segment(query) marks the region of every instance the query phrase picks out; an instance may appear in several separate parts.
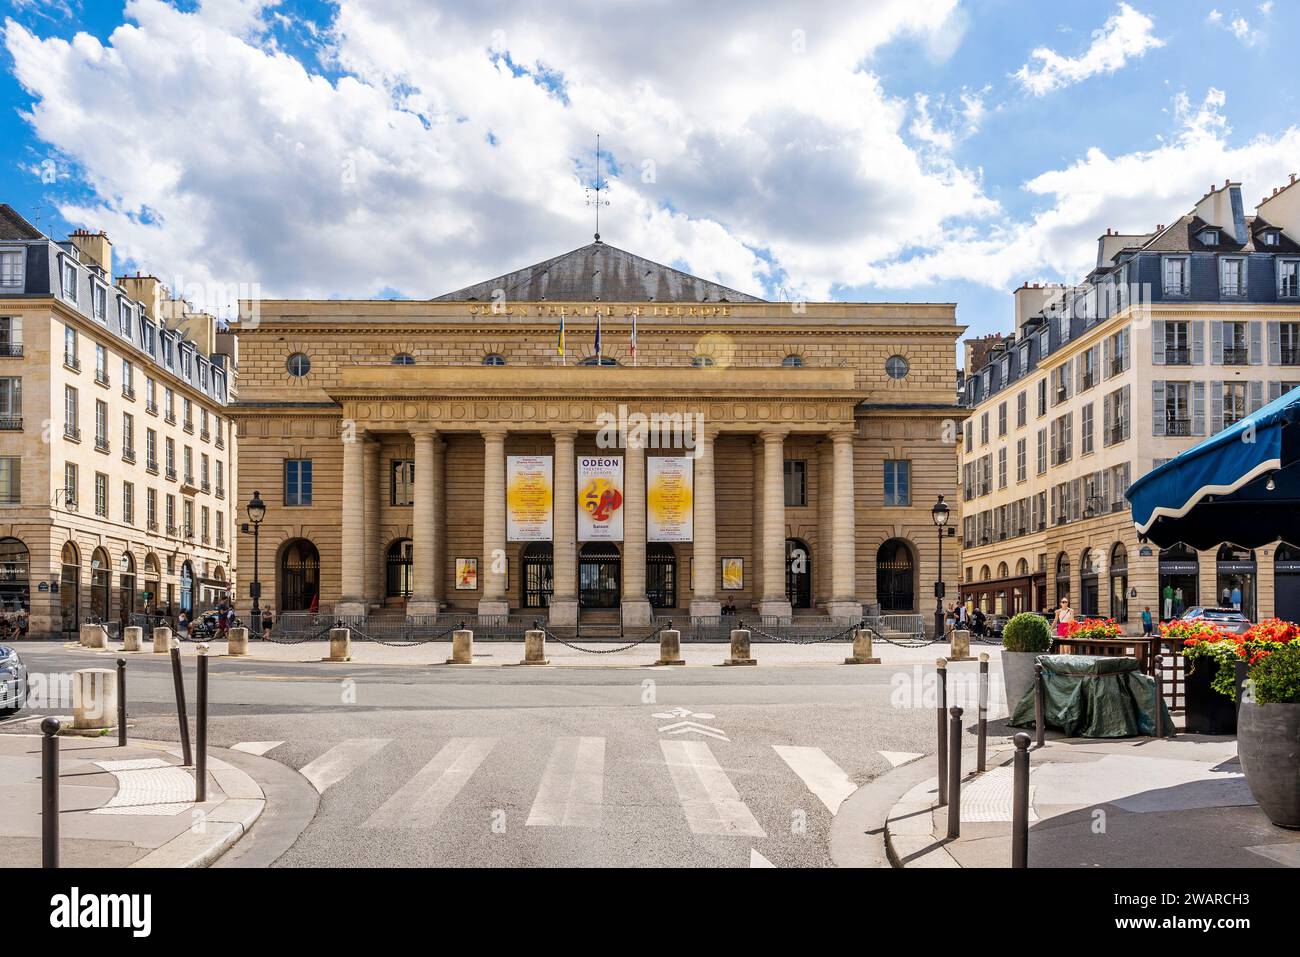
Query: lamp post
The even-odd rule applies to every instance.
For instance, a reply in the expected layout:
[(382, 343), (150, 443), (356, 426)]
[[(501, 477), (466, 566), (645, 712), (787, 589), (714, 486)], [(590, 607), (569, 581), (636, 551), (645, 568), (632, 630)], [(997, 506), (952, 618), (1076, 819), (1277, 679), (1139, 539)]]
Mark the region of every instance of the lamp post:
[(246, 535), (249, 531), (249, 524), (254, 539), (253, 552), (253, 579), (249, 588), (252, 605), (250, 616), (254, 630), (258, 627), (257, 620), (260, 616), (259, 602), (261, 589), (259, 577), (258, 550), (260, 525), (265, 517), (266, 507), (260, 496), (260, 491), (254, 490), (252, 499), (246, 504), (246, 511), (249, 522), (244, 524), (241, 529)]
[(935, 636), (936, 640), (942, 637), (944, 630), (944, 612), (943, 608), (944, 586), (942, 571), (942, 545), (949, 514), (949, 507), (944, 501), (944, 497), (941, 493), (931, 511), (932, 519), (936, 527), (938, 540), (938, 559), (936, 579), (934, 590), (936, 599), (935, 622)]

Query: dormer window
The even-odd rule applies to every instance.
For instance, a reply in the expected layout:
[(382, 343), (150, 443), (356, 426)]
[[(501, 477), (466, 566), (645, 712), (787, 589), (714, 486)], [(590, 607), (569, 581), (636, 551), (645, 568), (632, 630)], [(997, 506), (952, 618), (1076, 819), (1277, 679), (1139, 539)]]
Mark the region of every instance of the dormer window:
[(61, 295), (67, 301), (75, 304), (77, 300), (77, 271), (76, 266), (69, 258), (63, 258), (62, 263), (61, 274)]
[(91, 282), (92, 302), (92, 312), (93, 318), (100, 322), (106, 323), (106, 304), (107, 290), (105, 286), (97, 282)]
[(21, 290), (24, 285), (24, 252), (21, 248), (0, 250), (0, 288)]
[(1220, 260), (1220, 278), (1221, 294), (1226, 297), (1241, 297), (1245, 295), (1247, 290), (1246, 281), (1246, 261), (1241, 258), (1225, 258)]
[(1267, 246), (1277, 246), (1280, 242), (1280, 232), (1274, 228), (1263, 232), (1261, 236), (1263, 244)]
[(133, 335), (132, 308), (126, 299), (119, 299), (119, 330), (120, 334), (130, 339)]
[(1220, 239), (1219, 229), (1205, 229), (1199, 234), (1199, 238), (1202, 244), (1208, 246), (1215, 246), (1219, 245)]

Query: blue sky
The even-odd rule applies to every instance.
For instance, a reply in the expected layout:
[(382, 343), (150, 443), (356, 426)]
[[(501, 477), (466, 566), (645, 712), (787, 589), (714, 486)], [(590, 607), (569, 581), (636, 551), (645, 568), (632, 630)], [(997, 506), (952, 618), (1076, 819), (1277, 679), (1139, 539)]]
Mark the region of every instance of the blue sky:
[(1054, 4), (1016, 0), (880, 0), (791, 9), (789, 4), (575, 3), (540, 14), (525, 0), (479, 5), (400, 0), (0, 0), (0, 134), (7, 145), (0, 197), (57, 236), (80, 225), (109, 231), (120, 271), (148, 270), (212, 309), (253, 288), (268, 296), (429, 297), (580, 245), (591, 237), (590, 211), (583, 204), (595, 130), (602, 133), (612, 205), (601, 215), (604, 240), (769, 298), (953, 301), (974, 335), (1009, 326), (1012, 288), (1022, 281), (1075, 281), (1093, 264), (1096, 237), (1109, 227), (1144, 232), (1187, 211), (1212, 181), (1241, 180), (1249, 207), (1300, 167), (1300, 115), (1285, 38), (1300, 35), (1300, 3), (1143, 0)]

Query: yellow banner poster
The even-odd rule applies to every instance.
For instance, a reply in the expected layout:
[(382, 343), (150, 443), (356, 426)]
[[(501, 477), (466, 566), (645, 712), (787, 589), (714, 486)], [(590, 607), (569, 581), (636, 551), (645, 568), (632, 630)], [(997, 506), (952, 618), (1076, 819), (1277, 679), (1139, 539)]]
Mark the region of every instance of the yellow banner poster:
[(651, 457), (647, 459), (647, 540), (651, 542), (691, 542), (693, 538), (693, 458), (684, 457)]
[(618, 455), (599, 455), (595, 456), (579, 456), (577, 460), (577, 536), (579, 541), (623, 541), (623, 457)]
[(507, 455), (506, 499), (507, 517), (507, 540), (512, 542), (552, 541), (553, 533), (553, 510), (552, 457), (539, 455)]

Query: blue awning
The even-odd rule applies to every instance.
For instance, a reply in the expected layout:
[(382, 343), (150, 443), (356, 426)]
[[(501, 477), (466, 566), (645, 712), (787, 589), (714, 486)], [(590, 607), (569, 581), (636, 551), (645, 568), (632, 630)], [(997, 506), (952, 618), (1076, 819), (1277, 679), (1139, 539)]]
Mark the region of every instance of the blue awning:
[(1181, 542), (1201, 550), (1227, 542), (1252, 549), (1280, 539), (1300, 545), (1300, 387), (1135, 480), (1126, 493), (1137, 531), (1162, 548)]

